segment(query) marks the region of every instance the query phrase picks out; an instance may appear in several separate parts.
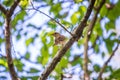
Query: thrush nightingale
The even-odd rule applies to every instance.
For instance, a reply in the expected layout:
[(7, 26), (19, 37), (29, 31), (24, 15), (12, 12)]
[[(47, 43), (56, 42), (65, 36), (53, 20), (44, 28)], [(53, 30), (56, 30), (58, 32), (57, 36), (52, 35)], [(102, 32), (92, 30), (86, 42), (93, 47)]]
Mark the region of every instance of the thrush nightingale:
[(64, 45), (65, 41), (66, 41), (66, 37), (65, 36), (60, 34), (61, 33), (55, 32), (52, 34), (55, 38), (54, 46), (55, 45), (59, 45), (57, 44)]

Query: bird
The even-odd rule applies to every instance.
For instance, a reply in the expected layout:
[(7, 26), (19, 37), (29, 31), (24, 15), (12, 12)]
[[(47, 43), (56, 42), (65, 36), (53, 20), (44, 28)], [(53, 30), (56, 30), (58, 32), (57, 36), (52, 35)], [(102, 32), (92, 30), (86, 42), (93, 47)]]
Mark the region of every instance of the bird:
[(59, 44), (63, 46), (66, 40), (66, 37), (65, 36), (60, 34), (61, 33), (55, 32), (52, 34), (55, 38), (55, 40), (53, 46), (58, 45), (59, 45)]

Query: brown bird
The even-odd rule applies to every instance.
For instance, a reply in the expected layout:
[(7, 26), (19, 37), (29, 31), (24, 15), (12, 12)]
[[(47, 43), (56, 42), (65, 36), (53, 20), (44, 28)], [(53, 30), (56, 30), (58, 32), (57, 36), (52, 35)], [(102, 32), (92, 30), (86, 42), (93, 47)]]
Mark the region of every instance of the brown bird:
[(64, 45), (65, 41), (66, 41), (66, 37), (65, 36), (60, 34), (61, 33), (55, 32), (52, 34), (55, 38), (55, 39), (54, 45), (58, 45), (59, 44)]

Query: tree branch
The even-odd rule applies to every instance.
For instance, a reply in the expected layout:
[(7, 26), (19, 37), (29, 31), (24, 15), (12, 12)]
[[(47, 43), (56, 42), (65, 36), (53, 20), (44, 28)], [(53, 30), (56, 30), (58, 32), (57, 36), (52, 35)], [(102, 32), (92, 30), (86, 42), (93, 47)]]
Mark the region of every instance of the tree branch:
[(43, 14), (44, 15), (48, 17), (59, 25), (72, 36), (74, 35), (69, 31), (59, 22), (50, 16), (43, 12), (35, 8), (33, 4), (32, 5), (32, 1), (31, 3), (33, 8), (33, 10), (39, 11), (38, 12)]
[(114, 55), (119, 46), (119, 44), (120, 42), (119, 42), (116, 47), (113, 51), (109, 58), (108, 59), (104, 64), (100, 71), (99, 75), (98, 76), (98, 80), (102, 80), (102, 75), (108, 64)]
[(6, 45), (5, 51), (6, 49), (7, 61), (8, 66), (10, 73), (10, 74), (12, 78), (12, 80), (17, 80), (17, 75), (15, 71), (13, 62), (11, 52), (11, 46), (12, 48), (11, 43), (11, 38), (10, 25), (10, 20), (11, 22), (10, 18), (8, 18), (4, 21), (6, 22), (5, 25), (6, 25), (5, 28), (5, 42), (6, 40), (5, 44), (6, 43), (5, 47)]
[(10, 17), (13, 15), (14, 11), (19, 3), (21, 1), (19, 0), (14, 0), (14, 3), (9, 10), (7, 16)]
[(91, 0), (91, 1), (90, 5), (89, 5), (86, 13), (81, 23), (76, 29), (74, 33), (74, 37), (73, 35), (69, 40), (70, 41), (66, 41), (68, 42), (60, 49), (51, 62), (45, 69), (41, 75), (38, 80), (46, 80), (48, 76), (54, 69), (64, 55), (68, 49), (72, 46), (75, 41), (81, 37), (82, 33), (82, 32), (89, 17), (92, 11), (95, 1), (96, 0)]
[(6, 16), (7, 9), (6, 11), (5, 7), (0, 4), (0, 8), (1, 12), (3, 12)]
[(105, 2), (105, 0), (102, 0), (100, 4), (97, 8), (96, 12), (91, 21), (88, 27), (87, 33), (85, 39), (86, 37), (84, 45), (84, 63), (83, 67), (84, 71), (84, 80), (89, 80), (90, 78), (89, 79), (88, 68), (88, 42), (90, 39), (91, 34), (94, 26), (97, 20), (97, 16), (100, 10)]
[(5, 45), (6, 49), (5, 47), (7, 58), (7, 62), (10, 74), (12, 78), (12, 80), (18, 80), (16, 70), (15, 72), (14, 64), (12, 59), (11, 46), (12, 48), (11, 41), (11, 30), (10, 32), (11, 28), (11, 16), (13, 15), (14, 11), (18, 4), (19, 4), (20, 0), (15, 0), (14, 4), (11, 6), (9, 10), (7, 10), (5, 22)]

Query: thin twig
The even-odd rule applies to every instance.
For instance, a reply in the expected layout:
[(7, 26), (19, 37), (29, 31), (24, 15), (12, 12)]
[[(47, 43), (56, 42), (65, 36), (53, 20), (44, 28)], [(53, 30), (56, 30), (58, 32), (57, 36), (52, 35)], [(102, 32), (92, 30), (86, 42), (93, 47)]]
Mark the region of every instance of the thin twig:
[(4, 6), (0, 4), (0, 8), (1, 12), (3, 12), (5, 15), (7, 12), (7, 11)]
[(82, 34), (81, 34), (84, 28), (85, 28), (85, 24), (86, 24), (89, 17), (92, 11), (95, 1), (96, 0), (91, 0), (90, 5), (89, 5), (86, 13), (82, 21), (76, 29), (74, 33), (74, 35), (77, 35), (75, 36), (70, 38), (62, 48), (60, 49), (51, 62), (45, 69), (42, 73), (38, 80), (46, 80), (49, 75), (54, 69), (56, 66), (60, 61), (67, 51), (73, 44), (76, 40), (77, 38), (78, 40), (80, 36), (81, 37)]
[(108, 64), (114, 55), (117, 50), (119, 46), (119, 42), (116, 47), (113, 51), (109, 58), (108, 59), (104, 64), (100, 71), (99, 75), (98, 76), (98, 80), (102, 80), (102, 75)]
[(48, 17), (59, 25), (65, 30), (72, 36), (74, 35), (63, 26), (63, 25), (53, 18), (45, 13), (35, 8), (32, 2), (31, 3), (33, 10), (35, 10), (39, 12)]
[(84, 72), (84, 80), (91, 80), (89, 79), (88, 68), (88, 42), (90, 38), (92, 31), (97, 20), (97, 16), (100, 10), (105, 2), (105, 0), (103, 0), (99, 3), (101, 4), (98, 6), (94, 16), (93, 17), (88, 27), (87, 33), (85, 39), (86, 37), (84, 45), (84, 66), (83, 64)]

